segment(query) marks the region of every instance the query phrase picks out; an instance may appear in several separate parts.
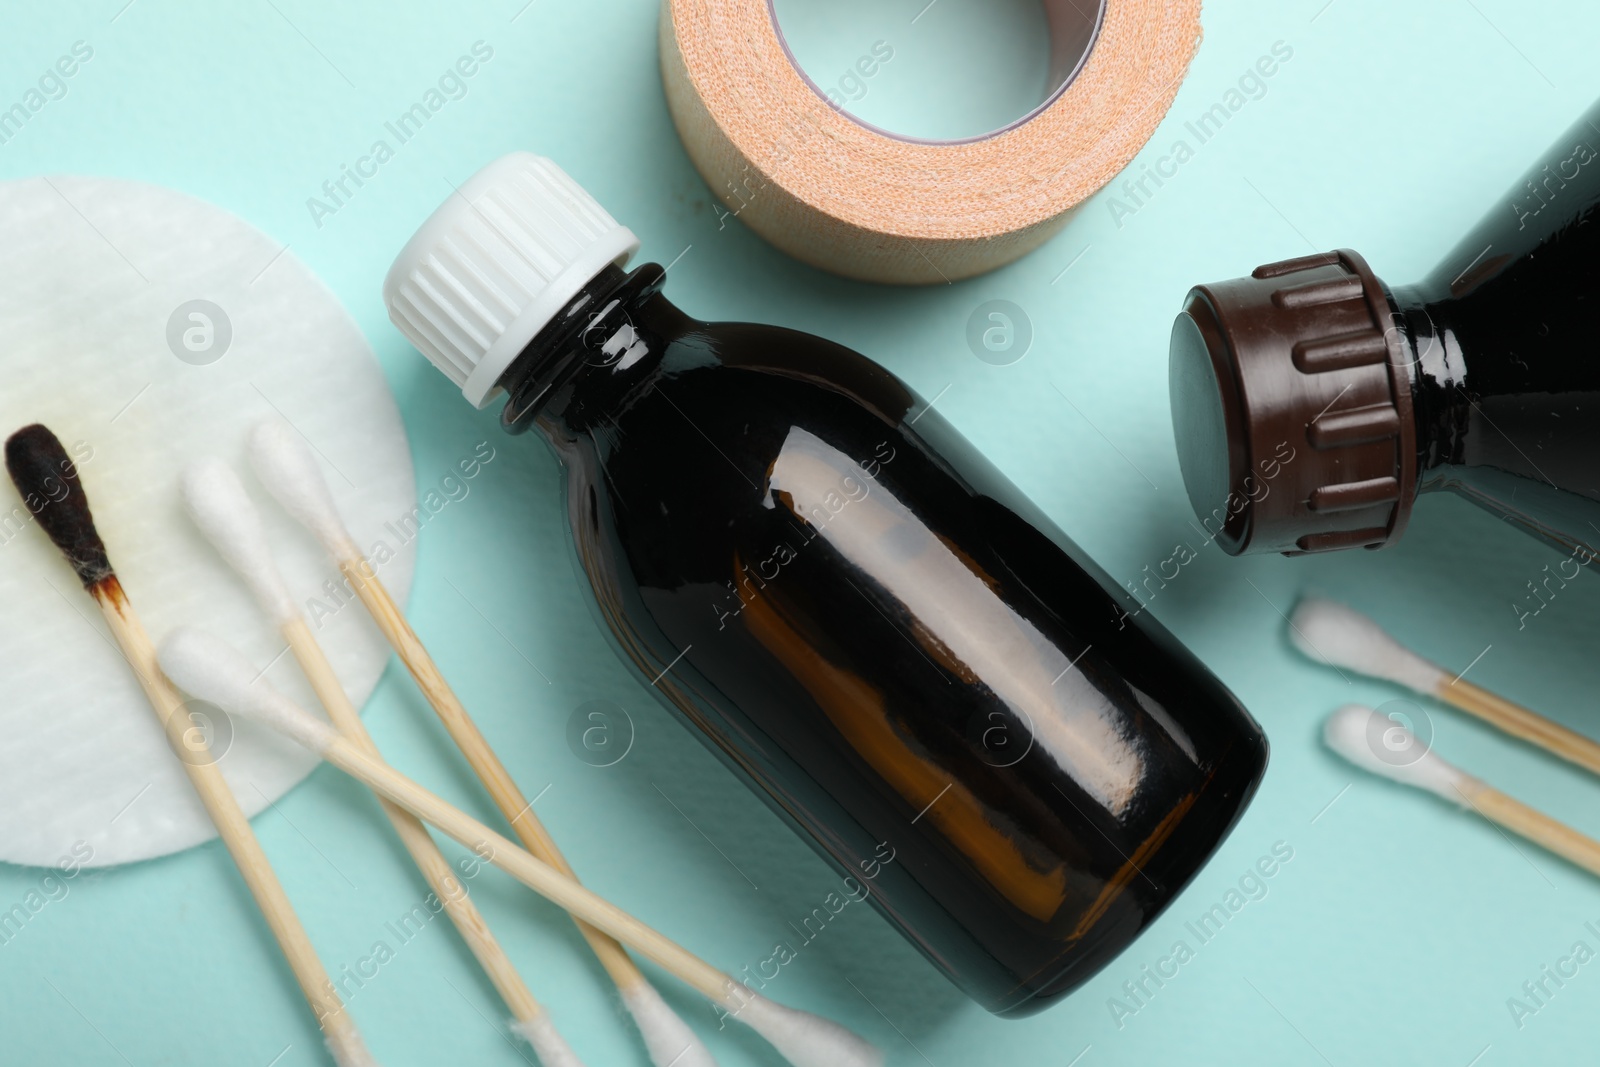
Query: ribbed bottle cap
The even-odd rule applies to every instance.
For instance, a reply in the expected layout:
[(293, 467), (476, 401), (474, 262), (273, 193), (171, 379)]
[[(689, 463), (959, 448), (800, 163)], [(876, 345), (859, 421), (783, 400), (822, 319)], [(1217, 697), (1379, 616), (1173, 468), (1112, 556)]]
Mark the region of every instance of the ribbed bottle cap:
[(636, 236), (620, 225), (578, 184), (548, 159), (523, 151), (502, 157), (477, 172), (428, 218), (399, 254), (384, 281), (384, 298), (391, 320), (436, 367), (448, 376), (477, 408), (485, 407), (497, 392), (494, 384), (546, 323), (609, 263), (623, 264), (639, 246)]
[(1169, 368), (1171, 407), (1182, 473), (1197, 518), (1228, 553), (1271, 551), (1293, 554), (1386, 545), (1403, 531), (1417, 489), (1416, 432), (1403, 327), (1393, 317), (1383, 285), (1356, 252), (1343, 250), (1259, 266), (1250, 277), (1194, 287), (1173, 327)]

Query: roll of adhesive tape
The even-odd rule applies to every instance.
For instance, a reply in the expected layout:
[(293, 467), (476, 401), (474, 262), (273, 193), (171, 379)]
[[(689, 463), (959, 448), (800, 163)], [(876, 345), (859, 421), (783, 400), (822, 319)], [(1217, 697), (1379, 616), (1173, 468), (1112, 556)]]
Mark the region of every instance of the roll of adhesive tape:
[(1045, 0), (1052, 37), (1052, 94), (1028, 116), (992, 134), (962, 141), (934, 142), (896, 136), (851, 118), (830, 104), (800, 70), (782, 38), (770, 0), (663, 0), (660, 39), (665, 97), (687, 151), (715, 194), (752, 229), (795, 258), (848, 277), (892, 283), (939, 283), (983, 273), (1025, 255), (1060, 230), (1077, 206), (1117, 175), (1145, 144), (1167, 112), (1200, 39), (1198, 0)]

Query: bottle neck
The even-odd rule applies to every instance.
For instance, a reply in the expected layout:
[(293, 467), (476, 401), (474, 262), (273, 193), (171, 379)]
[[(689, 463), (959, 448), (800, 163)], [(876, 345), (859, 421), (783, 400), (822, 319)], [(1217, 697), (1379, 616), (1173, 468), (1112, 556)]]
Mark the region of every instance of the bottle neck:
[(658, 264), (646, 263), (629, 272), (610, 264), (586, 284), (546, 325), (510, 365), (497, 384), (509, 395), (501, 414), (502, 428), (512, 434), (524, 432), (538, 421), (562, 418), (578, 397), (641, 377), (657, 362), (669, 331), (668, 324), (684, 318), (659, 292), (666, 274)]
[(1431, 302), (1415, 287), (1392, 289), (1391, 298), (1394, 326), (1409, 364), (1411, 401), (1417, 453), (1417, 492), (1437, 487), (1433, 472), (1464, 463), (1472, 397), (1466, 390), (1467, 358), (1460, 335), (1453, 327), (1449, 302)]
[(1517, 257), (1507, 256), (1489, 276), (1467, 287), (1434, 277), (1417, 286), (1395, 289), (1391, 296), (1396, 328), (1409, 355), (1420, 490), (1449, 487), (1483, 467), (1564, 489), (1590, 489), (1593, 459), (1600, 454), (1600, 362), (1591, 355), (1600, 337), (1600, 216), (1575, 227), (1559, 249), (1540, 245)]
[(1417, 415), (1420, 484), (1428, 489), (1455, 482), (1485, 468), (1559, 488), (1591, 491), (1593, 458), (1600, 452), (1600, 427), (1593, 418), (1600, 401), (1600, 362), (1591, 355), (1600, 339), (1600, 124), (1599, 103), (1562, 136), (1421, 284), (1393, 292), (1392, 300), (1413, 359), (1413, 392)]

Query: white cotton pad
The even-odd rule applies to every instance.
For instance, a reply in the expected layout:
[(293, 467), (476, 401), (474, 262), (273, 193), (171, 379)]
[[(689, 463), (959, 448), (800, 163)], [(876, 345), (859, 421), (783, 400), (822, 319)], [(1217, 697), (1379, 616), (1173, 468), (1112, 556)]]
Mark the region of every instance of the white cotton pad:
[[(171, 190), (112, 179), (53, 176), (0, 183), (0, 437), (34, 421), (48, 424), (75, 458), (100, 530), (127, 592), (155, 640), (181, 624), (204, 627), (266, 666), (285, 646), (250, 594), (183, 511), (178, 474), (194, 460), (213, 456), (247, 473), (246, 436), (265, 417), (284, 417), (312, 445), (352, 532), (369, 539), (416, 504), (410, 452), (396, 406), (368, 344), (341, 305), (290, 251), (226, 211)], [(81, 841), (94, 851), (88, 865), (111, 865), (172, 853), (210, 839), (215, 833), (119, 652), (109, 645), (97, 610), (6, 482), (0, 484), (0, 674), (8, 685), (0, 709), (0, 861), (51, 866)], [(322, 589), (338, 572), (317, 543), (245, 474), (288, 586), (302, 609), (311, 596), (336, 609), (317, 634), (358, 706), (369, 696), (390, 655), (358, 604), (340, 608)], [(317, 758), (255, 723), (239, 722), (211, 734), (223, 770), (246, 813), (255, 814), (303, 779)], [(402, 603), (410, 585), (415, 551), (392, 538), (383, 581)], [(280, 658), (266, 678), (302, 705), (316, 706), (290, 655)]]

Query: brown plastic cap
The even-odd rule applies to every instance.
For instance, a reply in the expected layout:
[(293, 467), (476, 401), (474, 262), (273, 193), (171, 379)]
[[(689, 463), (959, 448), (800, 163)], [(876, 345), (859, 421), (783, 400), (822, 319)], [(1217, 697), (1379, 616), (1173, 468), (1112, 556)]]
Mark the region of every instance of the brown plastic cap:
[(1204, 529), (1229, 554), (1272, 551), (1293, 554), (1385, 545), (1403, 531), (1415, 493), (1417, 459), (1408, 365), (1384, 287), (1356, 252), (1342, 250), (1264, 265), (1247, 277), (1193, 288), (1174, 324), (1170, 345), (1169, 386), (1180, 464), (1191, 502)]

